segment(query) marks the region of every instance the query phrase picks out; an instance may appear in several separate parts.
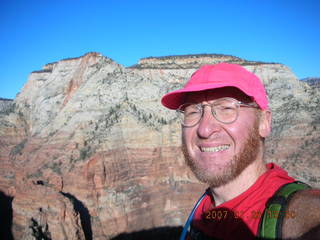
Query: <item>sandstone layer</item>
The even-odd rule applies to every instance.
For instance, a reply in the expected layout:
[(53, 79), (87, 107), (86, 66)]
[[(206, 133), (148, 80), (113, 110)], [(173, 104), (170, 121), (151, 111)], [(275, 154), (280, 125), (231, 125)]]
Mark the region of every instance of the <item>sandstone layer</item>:
[(171, 90), (181, 87), (198, 67), (204, 64), (222, 62), (234, 62), (240, 64), (260, 76), (266, 86), (270, 100), (270, 107), (273, 113), (273, 133), (267, 141), (266, 159), (284, 167), (295, 177), (316, 187), (320, 186), (319, 148), (320, 106), (319, 89), (298, 80), (288, 67), (281, 64), (254, 62), (226, 55), (192, 55), (142, 59), (137, 65), (127, 68), (97, 53), (90, 53), (78, 58), (66, 59), (55, 63), (47, 64), (42, 70), (33, 72), (19, 95), (0, 114), (0, 191), (12, 198), (12, 234), (15, 239), (36, 239), (35, 235), (43, 234), (53, 239), (111, 239), (120, 234), (155, 228), (182, 225), (194, 203), (205, 187), (197, 181), (185, 165), (181, 152), (180, 128), (174, 112), (164, 109), (160, 103), (161, 96)]

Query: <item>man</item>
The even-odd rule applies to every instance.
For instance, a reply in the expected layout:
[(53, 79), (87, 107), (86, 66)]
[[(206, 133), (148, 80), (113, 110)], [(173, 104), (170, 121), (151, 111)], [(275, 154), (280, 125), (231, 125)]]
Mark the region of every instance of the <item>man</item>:
[[(265, 89), (259, 78), (239, 65), (224, 63), (213, 65), (205, 65), (193, 74), (191, 78), (183, 88), (166, 94), (162, 99), (162, 104), (167, 108), (177, 110), (181, 121), (182, 129), (182, 148), (188, 165), (199, 180), (209, 185), (208, 189), (196, 205), (189, 218), (180, 239), (255, 239), (259, 237), (269, 236), (270, 227), (265, 227), (263, 218), (269, 218), (268, 223), (277, 230), (277, 239), (320, 239), (320, 192), (316, 190), (306, 190), (296, 191), (296, 189), (284, 190), (284, 186), (293, 186), (302, 189), (302, 184), (291, 184), (296, 181), (285, 171), (273, 163), (266, 164), (264, 157), (264, 140), (271, 132), (271, 114)], [(279, 203), (271, 201), (284, 197), (286, 203), (280, 203), (281, 210), (270, 210), (265, 207), (272, 204), (270, 208), (277, 209)], [(281, 218), (276, 224), (271, 220)], [(281, 195), (275, 197), (276, 193)]]

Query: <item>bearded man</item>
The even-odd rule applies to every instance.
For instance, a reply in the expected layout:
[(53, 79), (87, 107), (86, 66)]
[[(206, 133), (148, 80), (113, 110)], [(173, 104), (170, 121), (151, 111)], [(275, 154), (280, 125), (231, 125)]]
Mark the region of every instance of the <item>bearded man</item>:
[(221, 63), (213, 65), (205, 65), (193, 74), (191, 78), (183, 88), (166, 94), (162, 99), (162, 104), (166, 107), (177, 111), (182, 124), (182, 147), (186, 162), (198, 179), (210, 186), (192, 211), (180, 238), (197, 240), (206, 239), (313, 239), (320, 239), (320, 190), (311, 189), (303, 183), (298, 183), (281, 168), (273, 163), (266, 163), (264, 156), (264, 140), (271, 132), (271, 112), (268, 106), (268, 99), (264, 86), (258, 77), (241, 66), (235, 64)]

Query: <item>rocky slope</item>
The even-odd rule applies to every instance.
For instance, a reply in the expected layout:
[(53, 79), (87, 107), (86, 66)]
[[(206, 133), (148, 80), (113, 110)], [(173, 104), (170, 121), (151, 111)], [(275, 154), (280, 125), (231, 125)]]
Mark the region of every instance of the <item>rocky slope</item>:
[(305, 78), (300, 81), (302, 81), (307, 82), (310, 86), (314, 88), (318, 88), (319, 90), (320, 86), (320, 78), (315, 78), (316, 77), (312, 78)]
[(9, 113), (13, 111), (14, 105), (13, 106), (13, 101), (12, 99), (0, 98), (0, 113), (3, 114)]
[(272, 136), (268, 139), (266, 157), (288, 169), (292, 175), (315, 186), (320, 184), (318, 160), (319, 160), (319, 90), (299, 81), (286, 66), (279, 64), (252, 62), (226, 55), (192, 55), (142, 59), (137, 65), (126, 68), (97, 53), (90, 53), (78, 58), (66, 59), (55, 63), (47, 64), (42, 70), (33, 72), (25, 86), (7, 110), (0, 113), (0, 190), (8, 197), (6, 201), (12, 203), (12, 234), (15, 239), (36, 239), (37, 235), (55, 239), (117, 239), (118, 234), (156, 228), (162, 228), (182, 225), (195, 200), (206, 187), (197, 182), (185, 165), (180, 149), (180, 127), (174, 113), (163, 108), (160, 103), (160, 97), (170, 90), (180, 87), (200, 65), (210, 63), (223, 62), (235, 62), (243, 65), (261, 77), (267, 87), (274, 119)]

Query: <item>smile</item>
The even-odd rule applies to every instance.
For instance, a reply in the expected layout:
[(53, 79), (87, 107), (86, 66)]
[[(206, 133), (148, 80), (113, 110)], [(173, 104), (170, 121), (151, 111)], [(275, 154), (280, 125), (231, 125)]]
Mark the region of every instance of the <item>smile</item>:
[(219, 145), (221, 146), (213, 147), (200, 147), (201, 152), (217, 152), (229, 149), (230, 145)]

